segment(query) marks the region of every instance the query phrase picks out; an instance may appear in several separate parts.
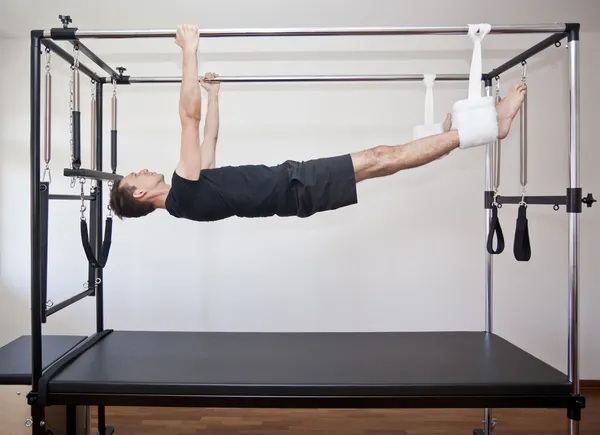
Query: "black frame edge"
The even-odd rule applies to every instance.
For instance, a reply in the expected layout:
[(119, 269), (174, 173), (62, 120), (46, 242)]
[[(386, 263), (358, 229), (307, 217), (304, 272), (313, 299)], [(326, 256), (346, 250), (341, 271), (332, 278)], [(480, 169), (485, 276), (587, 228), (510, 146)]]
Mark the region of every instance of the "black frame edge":
[(118, 74), (115, 70), (110, 67), (102, 58), (95, 53), (87, 46), (77, 39), (70, 39), (69, 41), (72, 45), (76, 46), (82, 54), (83, 54), (95, 64), (109, 75), (110, 78)]
[(580, 35), (580, 27), (581, 27), (580, 23), (566, 23), (566, 32), (568, 32), (568, 40), (569, 42), (574, 41), (579, 41)]
[[(72, 66), (74, 63), (74, 58), (69, 53), (52, 41), (48, 39), (42, 39), (42, 44), (46, 47), (52, 52), (64, 60)], [(79, 61), (79, 70), (83, 73), (89, 78), (97, 82), (106, 82), (106, 78), (101, 77), (84, 64)]]
[(51, 380), (80, 356), (100, 341), (112, 332), (112, 330), (106, 330), (102, 332), (94, 334), (78, 346), (64, 354), (50, 367), (45, 371), (39, 382), (39, 390), (35, 400), (37, 405), (42, 406), (49, 406), (48, 398), (50, 394), (48, 390), (48, 386)]
[[(41, 43), (43, 35), (43, 31), (32, 31), (30, 43), (30, 249), (30, 263), (31, 333), (31, 364), (32, 375), (31, 382), (31, 392), (28, 397), (36, 397), (39, 386), (39, 380), (42, 375), (42, 328), (40, 278), (40, 227), (39, 223), (40, 217), (39, 203), (40, 199), (40, 187), (41, 145), (40, 141), (41, 131)], [(43, 435), (43, 428), (39, 425), (45, 418), (45, 408), (35, 403), (31, 403), (32, 435)]]
[(277, 408), (281, 409), (290, 408), (304, 409), (327, 408), (352, 408), (356, 409), (365, 408), (395, 409), (400, 408), (527, 408), (554, 408), (567, 410), (573, 406), (573, 396), (569, 395), (494, 396), (339, 396), (267, 396), (209, 396), (175, 395), (123, 394), (84, 393), (67, 393), (55, 392), (48, 395), (49, 404), (54, 405), (72, 404), (98, 406), (161, 406), (174, 407)]
[(50, 316), (66, 308), (84, 298), (88, 296), (93, 294), (93, 288), (88, 288), (88, 289), (64, 300), (57, 304), (45, 310), (46, 317)]
[[(115, 181), (120, 180), (124, 177), (122, 175), (93, 170), (85, 169), (77, 169), (65, 168), (63, 172), (64, 176), (69, 177), (82, 177), (88, 179), (110, 181), (110, 180)], [(99, 162), (97, 159), (97, 165)]]
[(560, 32), (551, 35), (533, 46), (514, 57), (498, 67), (483, 75), (483, 80), (491, 80), (525, 61), (562, 40), (570, 34), (566, 32)]

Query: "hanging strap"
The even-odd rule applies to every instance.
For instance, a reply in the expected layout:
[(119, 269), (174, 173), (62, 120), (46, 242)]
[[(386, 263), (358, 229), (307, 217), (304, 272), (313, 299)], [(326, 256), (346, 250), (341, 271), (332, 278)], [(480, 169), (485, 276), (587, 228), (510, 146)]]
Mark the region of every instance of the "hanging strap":
[(100, 269), (104, 268), (107, 262), (110, 250), (112, 235), (112, 217), (107, 217), (105, 224), (105, 232), (100, 254), (100, 258), (96, 259), (89, 241), (88, 229), (87, 222), (83, 219), (80, 220), (80, 229), (83, 248), (90, 265), (95, 268)]
[(423, 81), (426, 89), (425, 92), (424, 117), (424, 125), (429, 126), (434, 125), (434, 103), (433, 88), (436, 77), (436, 74), (424, 74)]
[[(492, 210), (492, 216), (489, 223), (489, 226), (487, 242), (487, 251), (491, 254), (499, 254), (503, 252), (505, 247), (505, 242), (502, 229), (499, 221), (498, 214), (498, 206), (494, 203), (491, 208)], [(494, 234), (497, 238), (497, 246), (495, 250), (494, 249), (493, 244)]]
[(471, 24), (469, 26), (468, 34), (473, 44), (473, 48), (469, 80), (469, 84), (468, 99), (481, 98), (482, 65), (482, 42), (485, 37), (491, 30), (491, 24), (479, 24), (475, 25)]
[(528, 221), (526, 213), (527, 206), (524, 204), (520, 204), (518, 210), (518, 215), (516, 223), (516, 227), (514, 243), (514, 247), (513, 249), (515, 258), (519, 261), (529, 261), (531, 257), (531, 250), (528, 226)]

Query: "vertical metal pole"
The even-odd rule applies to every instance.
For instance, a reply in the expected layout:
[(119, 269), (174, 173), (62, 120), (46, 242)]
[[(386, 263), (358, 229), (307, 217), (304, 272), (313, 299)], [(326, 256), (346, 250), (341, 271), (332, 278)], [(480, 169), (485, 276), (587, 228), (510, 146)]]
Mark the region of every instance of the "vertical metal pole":
[[(103, 88), (103, 83), (96, 83), (96, 128), (95, 157), (96, 165), (98, 171), (102, 171), (103, 155)], [(98, 180), (97, 187), (97, 193), (95, 201), (95, 219), (97, 223), (96, 228), (92, 235), (94, 242), (94, 254), (98, 259), (100, 256), (101, 243), (103, 239), (103, 230), (102, 226), (103, 216), (103, 203), (102, 199), (103, 187), (102, 182)], [(97, 332), (104, 331), (103, 306), (103, 269), (96, 269), (96, 279), (99, 283), (97, 285), (96, 298)]]
[[(485, 329), (487, 333), (491, 333), (493, 325), (493, 258), (486, 248), (485, 253)], [(485, 190), (489, 192), (493, 190), (494, 172), (493, 162), (494, 150), (494, 143), (490, 143), (486, 147), (485, 176)], [(485, 407), (484, 422), (484, 435), (492, 435), (492, 410)], [(490, 228), (489, 223), (492, 217), (492, 210), (486, 207), (486, 216), (485, 225), (487, 238)], [(491, 79), (485, 81), (486, 96), (492, 96), (492, 84)]]
[[(31, 217), (30, 222), (30, 267), (31, 281), (30, 285), (31, 297), (31, 337), (32, 375), (31, 384), (33, 394), (37, 393), (39, 380), (42, 374), (42, 338), (40, 272), (40, 212), (39, 208), (40, 194), (40, 158), (41, 150), (40, 144), (41, 84), (41, 67), (40, 32), (33, 31), (31, 35), (30, 62), (30, 206)], [(33, 425), (32, 430), (33, 435), (43, 435), (43, 430), (41, 424), (44, 419), (44, 407), (34, 404), (31, 407)]]
[[(580, 225), (580, 212), (576, 209), (568, 213), (569, 223), (569, 252), (568, 259), (569, 263), (568, 274), (569, 306), (568, 370), (569, 378), (573, 385), (572, 393), (577, 396), (580, 392), (579, 379), (579, 275)], [(570, 86), (570, 129), (569, 152), (569, 187), (577, 190), (580, 186), (579, 162), (580, 128), (579, 120), (580, 104), (579, 59), (579, 29), (571, 31), (569, 35), (569, 48), (570, 60), (569, 64)], [(570, 418), (569, 435), (579, 435), (579, 421)]]
[[(99, 127), (101, 132), (101, 125), (98, 127), (98, 121), (101, 114), (97, 113), (99, 109), (102, 110), (102, 101), (100, 101), (102, 97), (102, 84), (94, 82), (94, 88), (95, 99), (92, 100), (92, 106), (93, 106), (91, 123), (92, 125), (92, 135), (90, 147), (90, 153), (91, 169), (97, 170), (98, 165), (102, 166), (97, 160), (97, 146)], [(98, 234), (97, 229), (101, 220), (101, 211), (100, 214), (100, 220), (98, 220), (99, 194), (101, 194), (101, 181), (92, 181), (92, 186), (91, 193), (94, 198), (90, 203), (89, 208), (89, 217), (90, 245), (97, 259), (98, 257), (98, 248), (102, 239), (98, 239)], [(97, 272), (95, 268), (90, 264), (88, 267), (88, 285), (90, 289), (96, 286)], [(96, 296), (96, 290), (92, 296)]]
[[(96, 169), (102, 172), (103, 152), (103, 83), (96, 82), (96, 130), (95, 155)], [(97, 185), (94, 213), (94, 219), (96, 226), (92, 231), (92, 235), (94, 254), (96, 258), (100, 258), (101, 243), (103, 239), (103, 229), (102, 225), (103, 219), (103, 203), (102, 199), (103, 191), (103, 182), (98, 180)], [(95, 269), (96, 287), (96, 327), (98, 333), (104, 330), (103, 291), (103, 269)], [(105, 410), (104, 406), (98, 406), (98, 432), (102, 435), (106, 434)]]

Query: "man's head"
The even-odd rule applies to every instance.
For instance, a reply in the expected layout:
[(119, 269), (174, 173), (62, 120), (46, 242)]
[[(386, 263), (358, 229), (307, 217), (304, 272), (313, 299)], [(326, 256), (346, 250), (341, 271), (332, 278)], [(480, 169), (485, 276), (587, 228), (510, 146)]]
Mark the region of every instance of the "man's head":
[(164, 198), (169, 189), (165, 182), (164, 176), (144, 169), (138, 172), (128, 174), (120, 180), (114, 182), (110, 197), (109, 204), (115, 215), (122, 219), (125, 217), (141, 217), (147, 215), (152, 212), (157, 208), (157, 204), (164, 203)]

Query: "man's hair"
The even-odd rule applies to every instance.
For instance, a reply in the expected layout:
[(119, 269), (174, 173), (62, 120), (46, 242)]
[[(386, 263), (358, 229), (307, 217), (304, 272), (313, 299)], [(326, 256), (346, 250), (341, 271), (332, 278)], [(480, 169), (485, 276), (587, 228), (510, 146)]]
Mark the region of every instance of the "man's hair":
[(134, 198), (133, 194), (136, 188), (135, 186), (126, 185), (121, 187), (121, 179), (114, 182), (110, 195), (109, 205), (115, 215), (122, 219), (126, 217), (132, 218), (145, 216), (154, 211), (155, 209), (154, 205), (146, 201), (141, 201)]

